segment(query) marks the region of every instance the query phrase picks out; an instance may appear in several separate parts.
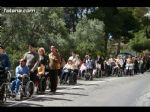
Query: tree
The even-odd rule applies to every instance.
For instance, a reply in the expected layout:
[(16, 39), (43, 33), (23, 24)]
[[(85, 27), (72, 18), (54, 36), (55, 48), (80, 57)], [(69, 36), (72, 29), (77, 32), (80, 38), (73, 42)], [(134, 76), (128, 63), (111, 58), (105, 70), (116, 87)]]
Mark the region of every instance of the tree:
[(133, 38), (132, 41), (131, 39), (129, 43), (128, 43), (131, 48), (137, 52), (141, 52), (145, 50), (150, 50), (150, 40), (146, 38), (145, 31), (143, 30), (138, 31), (140, 32), (135, 33), (135, 38)]
[(77, 51), (81, 54), (81, 56), (85, 55), (87, 52), (91, 52), (90, 53), (95, 55), (97, 51), (102, 51), (104, 52), (104, 24), (103, 22), (98, 20), (99, 19), (88, 20), (87, 18), (83, 18), (77, 25), (76, 28), (76, 32), (72, 33), (70, 36), (73, 40), (75, 49)]
[[(2, 14), (4, 19), (3, 20), (2, 24), (3, 24), (1, 32), (1, 43), (6, 46), (6, 49), (10, 56), (13, 64), (17, 62), (16, 61), (27, 51), (27, 46), (29, 43), (33, 43), (37, 48), (40, 47), (44, 47), (48, 53), (49, 52), (49, 46), (52, 45), (54, 45), (59, 49), (60, 53), (66, 52), (69, 48), (68, 35), (68, 33), (65, 26), (64, 17), (64, 12), (63, 8), (59, 7), (60, 8), (52, 7), (49, 8), (45, 7), (37, 7), (35, 13), (14, 13), (10, 14), (4, 13)], [(13, 65), (14, 68), (17, 65)], [(61, 49), (64, 48), (66, 49)]]
[(118, 43), (117, 54), (120, 52), (120, 43), (122, 40), (122, 36), (124, 39), (124, 43), (126, 39), (127, 42), (130, 38), (133, 38), (133, 35), (128, 31), (132, 31), (136, 29), (137, 27), (137, 23), (135, 19), (132, 15), (132, 12), (121, 8), (113, 7), (100, 7), (94, 12), (92, 13), (87, 17), (92, 18), (97, 18), (102, 21), (104, 21), (105, 27), (105, 50), (107, 55), (107, 48), (108, 38), (108, 34), (111, 33), (113, 37), (114, 40)]

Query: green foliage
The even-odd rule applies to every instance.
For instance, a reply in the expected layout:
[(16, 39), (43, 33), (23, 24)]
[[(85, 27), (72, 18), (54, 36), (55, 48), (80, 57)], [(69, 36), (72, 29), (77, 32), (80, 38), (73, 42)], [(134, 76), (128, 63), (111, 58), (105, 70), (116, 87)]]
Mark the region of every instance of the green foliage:
[(80, 55), (84, 55), (88, 52), (90, 52), (92, 54), (96, 54), (97, 51), (104, 51), (104, 24), (103, 22), (98, 20), (98, 19), (89, 20), (85, 18), (84, 18), (77, 24), (76, 28), (76, 32), (72, 33), (71, 36), (74, 41), (74, 46), (76, 51), (77, 51), (82, 54)]
[(138, 31), (140, 32), (135, 33), (135, 38), (131, 40), (130, 40), (129, 44), (133, 50), (137, 51), (138, 52), (142, 52), (144, 50), (150, 50), (150, 40), (146, 38), (145, 31), (143, 30)]
[[(54, 7), (48, 8), (41, 8), (37, 7), (35, 13), (14, 13), (10, 14), (4, 13), (3, 16), (3, 24), (1, 32), (1, 40), (0, 38), (1, 43), (5, 46), (7, 51), (11, 58), (11, 63), (13, 63), (14, 64), (28, 49), (28, 47), (27, 47), (29, 43), (33, 43), (36, 47), (43, 47), (45, 48), (47, 53), (50, 53), (49, 46), (54, 45), (60, 50), (61, 48), (60, 53), (66, 52), (69, 47), (68, 38), (68, 33), (65, 26), (63, 11), (63, 8), (59, 7), (59, 8)], [(67, 48), (65, 49), (61, 49), (62, 48)], [(15, 65), (13, 67), (17, 65), (15, 64)]]
[[(50, 51), (49, 46), (54, 45), (57, 47), (61, 55), (66, 58), (70, 55), (70, 51), (74, 50), (78, 52), (82, 57), (88, 52), (94, 55), (104, 55), (107, 51), (108, 33), (112, 33), (114, 44), (120, 42), (127, 43), (131, 39), (129, 46), (135, 50), (139, 52), (146, 49), (150, 50), (150, 42), (148, 39), (150, 30), (149, 19), (144, 17), (147, 12), (147, 7), (38, 7), (34, 7), (35, 11), (34, 13), (2, 13), (0, 16), (0, 42), (6, 47), (6, 51), (9, 55), (12, 65), (13, 70), (18, 63), (18, 60), (22, 57), (24, 53), (28, 51), (28, 44), (33, 43), (37, 49), (40, 47), (45, 47), (47, 55)], [(25, 8), (34, 8), (32, 7), (22, 7)]]

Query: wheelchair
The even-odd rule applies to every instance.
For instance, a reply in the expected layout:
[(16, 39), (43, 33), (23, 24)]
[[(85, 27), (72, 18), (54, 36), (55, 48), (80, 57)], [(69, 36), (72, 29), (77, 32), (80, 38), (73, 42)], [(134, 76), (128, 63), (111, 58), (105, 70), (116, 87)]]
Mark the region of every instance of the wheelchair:
[(90, 69), (87, 69), (84, 74), (85, 80), (93, 80), (93, 76), (92, 71), (94, 70)]
[(9, 97), (9, 92), (10, 94), (9, 87), (9, 83), (11, 78), (11, 74), (10, 71), (0, 70), (0, 104), (2, 104), (6, 102), (8, 97)]
[(68, 83), (69, 85), (73, 85), (77, 84), (76, 81), (77, 74), (74, 70), (70, 69), (69, 70)]
[[(29, 98), (33, 95), (34, 91), (34, 84), (30, 79), (29, 77), (23, 77), (25, 78), (20, 78), (21, 82), (21, 84), (19, 86), (19, 90), (17, 95), (15, 95), (15, 100), (22, 100), (23, 98), (24, 97)], [(10, 95), (13, 97), (13, 94)], [(11, 93), (13, 93), (12, 91)]]
[(126, 68), (125, 71), (126, 75), (133, 76), (134, 74), (134, 64), (133, 63), (131, 64), (126, 64)]

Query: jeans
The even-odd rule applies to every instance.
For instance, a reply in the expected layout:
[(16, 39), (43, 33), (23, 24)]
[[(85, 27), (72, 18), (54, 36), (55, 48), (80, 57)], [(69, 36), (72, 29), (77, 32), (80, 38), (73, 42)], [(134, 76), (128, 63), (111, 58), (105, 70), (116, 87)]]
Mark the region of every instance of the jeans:
[(14, 90), (16, 94), (18, 93), (20, 84), (21, 84), (21, 81), (17, 78), (16, 80), (12, 81), (11, 89), (12, 93)]
[(61, 83), (64, 81), (66, 83), (68, 79), (69, 76), (69, 72), (66, 72), (62, 71), (61, 78)]

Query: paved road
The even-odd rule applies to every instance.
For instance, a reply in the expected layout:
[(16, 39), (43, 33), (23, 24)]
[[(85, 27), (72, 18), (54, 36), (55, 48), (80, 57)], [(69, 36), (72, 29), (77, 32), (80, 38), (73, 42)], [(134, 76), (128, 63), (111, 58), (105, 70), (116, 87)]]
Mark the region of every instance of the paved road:
[(18, 107), (22, 106), (27, 107), (35, 107), (56, 106), (150, 106), (150, 72), (144, 74), (136, 75), (132, 77), (110, 77), (106, 78), (94, 79), (94, 81), (87, 81), (79, 80), (77, 85), (75, 86), (58, 86), (58, 90), (57, 90), (56, 94), (52, 94), (47, 91), (44, 95), (33, 95), (33, 97), (29, 99), (25, 99), (22, 101), (16, 101), (8, 100), (6, 104), (4, 106), (12, 107), (13, 106)]

